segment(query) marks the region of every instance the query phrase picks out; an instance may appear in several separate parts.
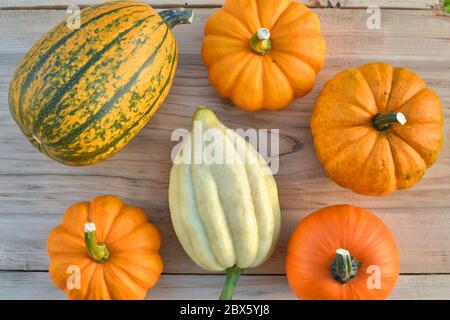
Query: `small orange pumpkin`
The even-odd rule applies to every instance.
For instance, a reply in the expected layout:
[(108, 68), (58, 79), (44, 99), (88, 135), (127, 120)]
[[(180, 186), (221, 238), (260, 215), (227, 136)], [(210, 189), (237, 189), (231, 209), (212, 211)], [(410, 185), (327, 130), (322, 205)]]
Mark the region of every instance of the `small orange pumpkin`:
[(399, 254), (394, 238), (385, 224), (376, 216), (367, 210), (349, 205), (337, 205), (324, 208), (309, 215), (297, 225), (288, 243), (286, 266), (287, 277), (291, 288), (298, 297), (304, 299), (339, 300), (346, 299), (383, 299), (387, 298), (395, 286), (400, 267)]
[(409, 188), (420, 180), (426, 171), (437, 159), (442, 147), (443, 139), (443, 111), (437, 94), (425, 85), (424, 81), (413, 72), (405, 68), (395, 68), (385, 63), (371, 63), (340, 72), (325, 85), (315, 105), (311, 122), (311, 127), (316, 152), (328, 176), (340, 185), (361, 194), (374, 195), (386, 195), (398, 189)]
[(262, 109), (275, 110), (287, 107), (295, 97), (303, 96), (310, 92), (315, 83), (317, 74), (324, 65), (326, 46), (325, 41), (320, 35), (320, 23), (318, 17), (304, 5), (291, 0), (226, 0), (221, 10), (209, 17), (205, 27), (205, 36), (202, 46), (202, 54), (203, 60), (208, 69), (209, 79), (220, 95), (231, 99), (236, 106), (248, 111), (254, 111)]
[(88, 202), (78, 203), (68, 208), (63, 217), (61, 225), (52, 230), (48, 238), (48, 253), (50, 257), (49, 274), (55, 285), (66, 293), (69, 299), (144, 299), (148, 289), (155, 285), (162, 271), (163, 265), (159, 252), (160, 244), (160, 234), (157, 228), (148, 222), (146, 215), (141, 209), (125, 205), (119, 198), (112, 196), (99, 196)]

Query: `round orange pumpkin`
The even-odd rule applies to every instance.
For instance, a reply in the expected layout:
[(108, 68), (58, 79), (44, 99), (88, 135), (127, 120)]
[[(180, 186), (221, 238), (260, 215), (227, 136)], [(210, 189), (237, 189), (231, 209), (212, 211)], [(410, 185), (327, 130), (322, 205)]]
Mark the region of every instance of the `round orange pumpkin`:
[(146, 215), (141, 209), (124, 204), (121, 200), (113, 196), (99, 196), (88, 202), (77, 203), (66, 210), (61, 224), (50, 232), (48, 239), (48, 252), (50, 259), (49, 271), (51, 279), (58, 288), (66, 292), (68, 299), (144, 299), (148, 289), (155, 285), (162, 271), (163, 265), (159, 252), (160, 244), (160, 234), (157, 228), (148, 222)]
[(326, 46), (324, 39), (320, 35), (320, 23), (318, 17), (304, 5), (290, 0), (226, 0), (221, 10), (209, 17), (205, 27), (205, 36), (202, 46), (202, 54), (203, 60), (208, 69), (209, 80), (221, 96), (230, 98), (235, 105), (248, 111), (254, 111), (262, 109), (275, 110), (287, 107), (294, 98), (306, 95), (314, 86), (317, 74), (324, 65)]
[(364, 209), (349, 205), (337, 205), (324, 208), (309, 215), (297, 225), (288, 243), (286, 266), (286, 271), (289, 284), (294, 293), (301, 299), (341, 300), (346, 299), (383, 299), (387, 298), (395, 286), (400, 267), (399, 254), (394, 238), (385, 224), (375, 215)]
[(443, 111), (437, 94), (427, 86), (419, 76), (405, 68), (395, 68), (385, 63), (372, 63), (342, 71), (326, 83), (314, 108), (311, 123), (311, 127), (316, 152), (328, 176), (340, 185), (361, 194), (374, 195), (386, 195), (398, 189), (409, 188), (420, 180), (426, 171), (437, 159), (442, 147), (443, 139)]

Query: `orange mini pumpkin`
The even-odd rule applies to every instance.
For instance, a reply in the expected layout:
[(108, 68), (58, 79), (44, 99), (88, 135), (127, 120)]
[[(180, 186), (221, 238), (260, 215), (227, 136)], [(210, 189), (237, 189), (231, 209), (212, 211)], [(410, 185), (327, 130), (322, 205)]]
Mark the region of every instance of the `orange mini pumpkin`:
[(420, 180), (426, 171), (437, 159), (442, 147), (443, 139), (443, 111), (437, 94), (425, 85), (424, 81), (413, 72), (405, 68), (395, 68), (385, 63), (371, 63), (340, 72), (325, 85), (314, 108), (311, 123), (311, 127), (316, 152), (328, 176), (340, 185), (361, 194), (374, 195), (386, 195), (398, 189), (409, 188)]
[(208, 69), (209, 79), (220, 95), (231, 99), (235, 105), (248, 111), (254, 111), (262, 109), (275, 110), (287, 107), (295, 97), (306, 95), (314, 86), (317, 74), (324, 65), (326, 46), (324, 39), (320, 35), (320, 23), (318, 17), (304, 5), (290, 0), (226, 0), (221, 10), (209, 17), (205, 27), (205, 36), (202, 46), (202, 58)]
[(400, 267), (399, 254), (394, 238), (385, 224), (376, 216), (367, 210), (349, 205), (337, 205), (324, 208), (309, 215), (297, 225), (288, 243), (286, 266), (287, 277), (291, 288), (298, 297), (304, 299), (338, 300), (361, 299), (383, 299), (387, 298), (395, 286)]
[(146, 215), (141, 209), (125, 205), (119, 198), (112, 196), (99, 196), (88, 202), (77, 203), (66, 210), (61, 224), (50, 232), (48, 239), (48, 253), (50, 257), (49, 273), (51, 278), (57, 287), (66, 292), (68, 299), (144, 299), (148, 289), (155, 285), (162, 271), (163, 265), (159, 252), (160, 244), (160, 234), (157, 228), (148, 222)]

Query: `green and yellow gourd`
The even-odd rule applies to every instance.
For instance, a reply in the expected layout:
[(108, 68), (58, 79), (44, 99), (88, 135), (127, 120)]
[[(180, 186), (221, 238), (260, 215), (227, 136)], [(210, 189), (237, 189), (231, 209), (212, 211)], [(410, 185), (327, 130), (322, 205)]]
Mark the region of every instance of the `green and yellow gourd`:
[[(280, 233), (280, 211), (276, 184), (270, 170), (261, 155), (243, 138), (223, 125), (211, 111), (205, 108), (200, 108), (194, 113), (191, 134), (185, 140), (179, 150), (170, 174), (169, 193), (169, 200), (172, 222), (178, 238), (185, 251), (195, 263), (204, 269), (215, 272), (227, 270), (227, 275), (221, 299), (231, 299), (242, 269), (257, 267), (269, 258), (275, 248)], [(210, 143), (215, 143), (213, 152)], [(209, 160), (207, 154), (213, 154)], [(223, 156), (214, 158), (214, 154)], [(213, 136), (212, 142), (207, 141)], [(198, 154), (204, 154), (201, 159)], [(211, 133), (210, 128), (216, 131)]]
[(126, 145), (149, 120), (165, 99), (172, 84), (177, 65), (177, 45), (170, 29), (177, 24), (191, 22), (193, 11), (180, 9), (162, 11), (158, 14), (153, 8), (142, 2), (121, 1), (105, 3), (81, 10), (81, 28), (71, 29), (65, 20), (45, 35), (33, 46), (20, 63), (10, 84), (9, 99), (11, 113), (21, 130), (37, 149), (57, 161), (70, 165), (92, 165), (110, 157)]

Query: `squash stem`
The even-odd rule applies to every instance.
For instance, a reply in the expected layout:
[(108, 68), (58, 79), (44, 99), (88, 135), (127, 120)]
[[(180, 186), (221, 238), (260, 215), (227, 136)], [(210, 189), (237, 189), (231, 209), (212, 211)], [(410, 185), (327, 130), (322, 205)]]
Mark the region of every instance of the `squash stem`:
[(227, 269), (227, 274), (222, 292), (219, 299), (222, 300), (232, 300), (233, 295), (241, 273), (244, 269), (239, 268), (236, 265), (232, 267)]
[(403, 125), (407, 122), (404, 114), (400, 112), (390, 112), (384, 114), (380, 113), (376, 114), (372, 119), (372, 123), (375, 128), (379, 131), (384, 131), (388, 129), (394, 124), (398, 124)]
[(271, 52), (272, 48), (272, 43), (270, 39), (270, 32), (267, 28), (263, 27), (262, 27), (254, 34), (250, 40), (249, 46), (252, 51), (259, 55), (263, 55)]
[(104, 243), (97, 243), (96, 238), (96, 229), (94, 223), (86, 223), (84, 226), (84, 232), (86, 249), (89, 257), (96, 262), (100, 263), (104, 263), (109, 257), (109, 251), (107, 247)]
[(193, 20), (194, 14), (193, 10), (181, 8), (177, 8), (179, 9), (169, 9), (160, 11), (159, 13), (162, 18), (170, 28), (172, 28), (177, 25), (182, 24), (191, 24)]
[(344, 284), (355, 277), (360, 266), (360, 262), (358, 262), (355, 258), (350, 255), (349, 251), (342, 249), (336, 249), (336, 256), (331, 266), (331, 271), (333, 279), (337, 281), (342, 284)]

